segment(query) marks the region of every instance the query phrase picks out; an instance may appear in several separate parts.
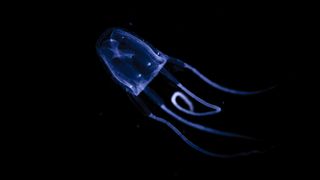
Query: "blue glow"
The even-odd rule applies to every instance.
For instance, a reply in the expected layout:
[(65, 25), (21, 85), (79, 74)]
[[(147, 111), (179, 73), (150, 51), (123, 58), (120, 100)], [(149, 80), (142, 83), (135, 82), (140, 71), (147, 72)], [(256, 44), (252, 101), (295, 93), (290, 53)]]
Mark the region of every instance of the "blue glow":
[(112, 29), (105, 32), (99, 39), (97, 43), (97, 52), (109, 69), (113, 76), (118, 82), (122, 86), (131, 93), (137, 96), (145, 88), (160, 71), (164, 65), (167, 61), (167, 57), (157, 50), (153, 48), (142, 40), (120, 29)]
[[(97, 52), (117, 83), (121, 85), (131, 96), (133, 100), (137, 103), (148, 117), (157, 121), (165, 124), (171, 129), (187, 144), (194, 149), (206, 155), (217, 157), (231, 157), (247, 155), (254, 153), (259, 153), (259, 151), (242, 152), (233, 154), (220, 154), (208, 151), (200, 147), (189, 140), (175, 127), (168, 121), (153, 114), (138, 96), (142, 91), (149, 97), (151, 101), (157, 105), (167, 114), (179, 122), (203, 132), (225, 137), (245, 139), (250, 140), (254, 140), (254, 138), (229, 132), (219, 130), (189, 121), (168, 108), (160, 96), (147, 85), (159, 74), (164, 76), (173, 83), (183, 92), (178, 91), (174, 93), (171, 98), (172, 104), (180, 111), (188, 115), (201, 117), (220, 113), (222, 109), (218, 106), (208, 102), (198, 96), (191, 91), (177, 80), (164, 66), (167, 63), (173, 66), (178, 66), (190, 71), (211, 87), (227, 93), (242, 95), (249, 95), (256, 94), (273, 89), (269, 88), (263, 90), (251, 91), (243, 91), (227, 88), (214, 82), (205, 76), (192, 66), (178, 59), (170, 57), (164, 54), (136, 36), (121, 29), (114, 28), (108, 30), (101, 35), (97, 42)], [(186, 95), (211, 110), (206, 112), (195, 112), (192, 102)], [(188, 110), (179, 105), (175, 99), (179, 97), (188, 105)]]

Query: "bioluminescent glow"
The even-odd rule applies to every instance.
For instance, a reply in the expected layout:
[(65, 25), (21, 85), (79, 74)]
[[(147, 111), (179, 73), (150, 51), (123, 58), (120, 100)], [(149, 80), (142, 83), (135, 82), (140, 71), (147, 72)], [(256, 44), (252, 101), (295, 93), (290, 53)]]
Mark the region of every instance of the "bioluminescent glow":
[[(163, 111), (176, 120), (186, 125), (204, 132), (225, 137), (249, 139), (253, 138), (235, 133), (227, 132), (202, 125), (188, 120), (175, 113), (174, 111), (168, 108), (162, 99), (149, 85), (152, 80), (157, 76), (161, 74), (178, 87), (181, 91), (174, 92), (171, 98), (171, 102), (177, 109), (186, 114), (193, 116), (205, 116), (217, 114), (221, 111), (220, 107), (210, 103), (199, 97), (178, 81), (164, 66), (167, 63), (173, 66), (177, 66), (190, 71), (210, 86), (224, 92), (239, 95), (248, 95), (257, 94), (268, 90), (272, 88), (262, 90), (249, 92), (236, 90), (224, 87), (214, 82), (205, 76), (192, 66), (178, 59), (169, 56), (161, 52), (136, 36), (122, 29), (116, 28), (112, 28), (103, 33), (97, 42), (97, 52), (111, 73), (114, 80), (130, 94), (134, 100), (141, 108), (146, 115), (151, 118), (166, 125), (170, 128), (187, 144), (194, 149), (209, 156), (218, 157), (231, 157), (247, 155), (259, 152), (259, 151), (242, 152), (234, 154), (221, 154), (209, 151), (200, 147), (188, 139), (171, 123), (165, 119), (152, 113), (139, 96), (141, 92), (145, 93), (155, 105), (159, 106)], [(196, 112), (191, 101), (187, 95), (199, 103), (211, 109), (211, 111), (205, 112)], [(181, 98), (189, 108), (187, 109), (177, 103), (177, 98)]]

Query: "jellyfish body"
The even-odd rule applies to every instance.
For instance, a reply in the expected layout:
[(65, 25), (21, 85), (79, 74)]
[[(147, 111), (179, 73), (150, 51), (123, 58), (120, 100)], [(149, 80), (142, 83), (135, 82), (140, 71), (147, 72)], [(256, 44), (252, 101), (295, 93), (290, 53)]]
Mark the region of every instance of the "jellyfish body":
[[(202, 74), (195, 68), (179, 59), (173, 58), (159, 51), (137, 36), (122, 29), (116, 28), (112, 28), (103, 33), (97, 41), (97, 53), (112, 75), (115, 82), (125, 89), (148, 117), (162, 123), (167, 125), (171, 129), (187, 144), (194, 149), (206, 155), (217, 157), (232, 157), (246, 155), (259, 152), (257, 151), (244, 152), (228, 155), (211, 152), (198, 146), (183, 135), (175, 126), (165, 119), (152, 113), (139, 96), (141, 92), (145, 93), (151, 100), (170, 116), (176, 120), (186, 125), (204, 132), (216, 135), (227, 137), (247, 139), (253, 139), (253, 138), (235, 133), (227, 132), (202, 125), (188, 120), (178, 115), (168, 108), (160, 96), (152, 89), (148, 85), (157, 75), (161, 74), (165, 76), (168, 80), (172, 82), (181, 90), (174, 93), (171, 98), (172, 104), (180, 111), (193, 116), (205, 116), (217, 114), (221, 111), (221, 108), (204, 100), (196, 95), (179, 82), (164, 66), (167, 63), (189, 70), (210, 86), (227, 93), (242, 95), (247, 95), (260, 93), (268, 90), (272, 88), (250, 92), (231, 89), (220, 85), (211, 80)], [(195, 112), (192, 103), (183, 92), (199, 103), (211, 109), (209, 112)], [(188, 109), (184, 108), (177, 103), (176, 98), (181, 98), (187, 104)]]
[(156, 52), (151, 46), (147, 46), (145, 42), (133, 35), (120, 29), (110, 29), (103, 34), (99, 40), (97, 46), (97, 50), (104, 63), (106, 64), (116, 81), (129, 92), (136, 96), (138, 96), (147, 86), (151, 82), (155, 76), (157, 76), (164, 65), (167, 61), (168, 57), (164, 55), (158, 51)]

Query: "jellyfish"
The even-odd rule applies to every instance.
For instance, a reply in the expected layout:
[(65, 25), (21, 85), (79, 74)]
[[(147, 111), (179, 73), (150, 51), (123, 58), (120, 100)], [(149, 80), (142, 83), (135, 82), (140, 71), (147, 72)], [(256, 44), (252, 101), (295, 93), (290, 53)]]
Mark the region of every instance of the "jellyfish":
[[(176, 86), (180, 90), (173, 93), (171, 97), (171, 103), (180, 111), (188, 115), (199, 117), (213, 115), (221, 112), (221, 107), (208, 102), (194, 93), (186, 87), (171, 73), (164, 66), (168, 64), (190, 71), (209, 86), (226, 93), (241, 95), (251, 95), (261, 93), (270, 90), (271, 88), (255, 91), (241, 91), (225, 87), (209, 79), (194, 67), (181, 60), (169, 56), (163, 53), (136, 35), (121, 28), (112, 28), (105, 31), (97, 40), (96, 49), (98, 55), (109, 71), (114, 81), (122, 87), (140, 108), (145, 115), (154, 120), (164, 124), (171, 129), (189, 146), (199, 152), (209, 156), (216, 157), (225, 158), (249, 155), (255, 153), (261, 152), (256, 149), (248, 152), (243, 152), (232, 154), (225, 154), (213, 152), (199, 146), (190, 140), (176, 127), (169, 121), (160, 116), (153, 113), (146, 105), (143, 99), (138, 96), (143, 93), (157, 106), (165, 113), (179, 122), (185, 125), (203, 132), (223, 137), (247, 139), (252, 140), (255, 138), (235, 133), (223, 131), (200, 124), (189, 120), (179, 115), (172, 110), (165, 104), (163, 99), (149, 85), (157, 75), (161, 75)], [(204, 112), (199, 112), (195, 111), (192, 103), (189, 97), (211, 110)], [(183, 107), (176, 101), (179, 97), (187, 106), (187, 108)]]

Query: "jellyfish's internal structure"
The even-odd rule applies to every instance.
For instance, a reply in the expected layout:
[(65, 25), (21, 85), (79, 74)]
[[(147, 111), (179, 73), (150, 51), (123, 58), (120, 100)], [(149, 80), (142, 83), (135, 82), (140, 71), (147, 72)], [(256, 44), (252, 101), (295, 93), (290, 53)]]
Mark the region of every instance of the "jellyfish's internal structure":
[[(223, 131), (195, 123), (177, 114), (167, 106), (159, 95), (149, 85), (156, 76), (160, 75), (164, 76), (181, 90), (173, 93), (171, 97), (171, 102), (177, 109), (186, 114), (193, 116), (205, 116), (217, 114), (221, 111), (220, 107), (206, 101), (199, 97), (178, 81), (164, 66), (167, 63), (190, 71), (207, 84), (212, 87), (227, 93), (242, 95), (249, 95), (261, 93), (270, 89), (248, 92), (231, 89), (218, 84), (208, 78), (192, 66), (178, 59), (169, 56), (159, 51), (137, 36), (122, 29), (118, 28), (112, 28), (104, 32), (97, 41), (96, 48), (98, 54), (110, 72), (115, 82), (125, 89), (141, 108), (148, 117), (164, 124), (170, 128), (187, 144), (194, 149), (202, 153), (210, 156), (223, 158), (248, 155), (259, 151), (242, 152), (234, 154), (222, 154), (209, 151), (197, 145), (184, 136), (172, 123), (165, 119), (152, 113), (139, 96), (141, 93), (145, 93), (155, 105), (159, 106), (162, 110), (174, 119), (186, 125), (201, 131), (208, 133), (225, 137), (235, 138), (252, 139), (251, 137), (246, 136), (230, 132)], [(198, 112), (194, 111), (193, 105), (188, 96), (199, 103), (209, 108), (211, 111), (203, 112)], [(183, 100), (187, 106), (187, 108), (180, 106), (177, 101), (177, 97)]]

